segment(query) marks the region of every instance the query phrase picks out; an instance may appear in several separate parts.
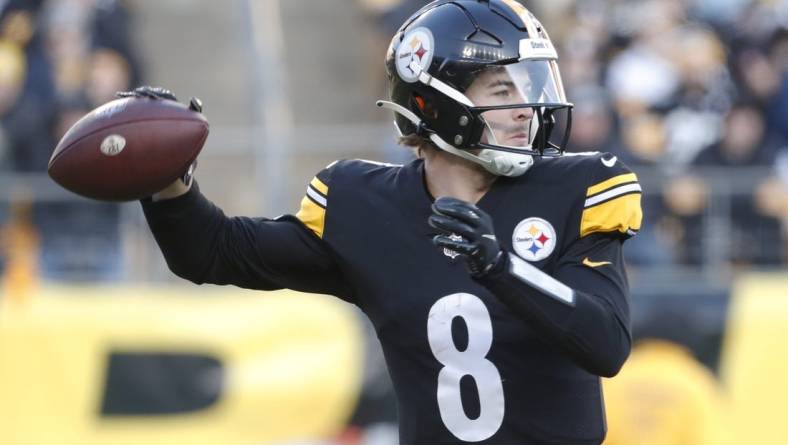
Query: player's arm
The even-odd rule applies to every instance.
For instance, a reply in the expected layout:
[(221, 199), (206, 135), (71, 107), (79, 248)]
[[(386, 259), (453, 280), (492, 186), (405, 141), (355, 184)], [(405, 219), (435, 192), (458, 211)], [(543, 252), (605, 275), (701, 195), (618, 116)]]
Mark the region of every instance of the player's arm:
[[(487, 214), (471, 204), (451, 198), (440, 198), (434, 203), (430, 224), (445, 234), (436, 236), (434, 240), (438, 246), (449, 248), (466, 256), (471, 275), (525, 320), (547, 341), (563, 349), (574, 362), (591, 373), (602, 376), (613, 376), (618, 372), (629, 354), (631, 343), (628, 314), (628, 289), (622, 261), (621, 237), (612, 233), (593, 233), (579, 239), (563, 256), (554, 276), (546, 274), (514, 254), (503, 250), (495, 238), (491, 218)], [(451, 240), (450, 233), (460, 234), (464, 240)]]
[[(196, 184), (191, 184), (196, 161), (182, 177), (163, 190), (142, 201), (144, 213), (154, 236), (163, 253), (169, 267), (177, 275), (196, 283), (232, 284), (247, 288), (270, 290), (284, 288), (337, 295), (351, 301), (351, 289), (345, 282), (328, 245), (320, 240), (304, 223), (294, 216), (286, 216), (275, 219), (238, 217), (229, 218), (201, 194)], [(164, 99), (177, 100), (171, 91), (163, 88), (144, 86), (131, 91), (117, 93), (118, 97), (142, 97), (154, 100)], [(189, 108), (202, 113), (202, 101), (192, 97)]]
[[(177, 275), (194, 283), (231, 284), (246, 288), (269, 290), (285, 288), (309, 292), (329, 293), (351, 301), (351, 291), (343, 279), (332, 252), (326, 243), (317, 237), (296, 216), (288, 215), (275, 219), (239, 217), (229, 217), (200, 193), (196, 182), (189, 190), (170, 199), (144, 200), (142, 206), (150, 228), (170, 268)], [(181, 186), (171, 186), (172, 192), (183, 191)]]

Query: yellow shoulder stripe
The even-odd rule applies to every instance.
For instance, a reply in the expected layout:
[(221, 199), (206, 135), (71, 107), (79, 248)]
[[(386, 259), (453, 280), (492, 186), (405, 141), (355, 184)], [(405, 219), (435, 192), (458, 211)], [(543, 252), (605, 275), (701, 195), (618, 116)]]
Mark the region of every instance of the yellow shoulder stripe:
[(587, 196), (591, 196), (608, 189), (618, 185), (630, 182), (637, 182), (637, 177), (635, 173), (627, 173), (610, 178), (604, 181), (592, 186), (587, 189)]
[(318, 177), (314, 177), (310, 184), (311, 185), (317, 190), (324, 195), (327, 195), (328, 190), (328, 186), (323, 183)]
[(642, 222), (641, 193), (635, 193), (621, 196), (601, 204), (584, 209), (581, 220), (580, 229), (580, 236), (584, 237), (590, 234), (600, 232), (619, 232), (623, 234), (630, 234), (639, 230)]
[(301, 202), (301, 207), (295, 216), (300, 220), (319, 237), (322, 238), (325, 224), (325, 216), (326, 210), (317, 204), (305, 195)]

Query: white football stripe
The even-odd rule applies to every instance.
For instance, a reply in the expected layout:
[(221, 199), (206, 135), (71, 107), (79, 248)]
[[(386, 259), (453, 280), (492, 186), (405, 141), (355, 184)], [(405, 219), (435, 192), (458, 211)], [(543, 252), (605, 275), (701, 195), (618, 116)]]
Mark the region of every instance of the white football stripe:
[(327, 205), (327, 199), (321, 195), (310, 186), (308, 186), (307, 189), (307, 195), (313, 200), (325, 208)]
[(571, 305), (574, 305), (574, 291), (569, 287), (530, 264), (524, 260), (513, 254), (509, 254), (511, 263), (511, 273), (516, 277), (525, 283), (534, 287), (548, 295)]
[(586, 199), (585, 203), (585, 207), (588, 207), (615, 197), (621, 195), (633, 192), (642, 192), (641, 186), (637, 183), (629, 184), (616, 187), (605, 192), (587, 199)]

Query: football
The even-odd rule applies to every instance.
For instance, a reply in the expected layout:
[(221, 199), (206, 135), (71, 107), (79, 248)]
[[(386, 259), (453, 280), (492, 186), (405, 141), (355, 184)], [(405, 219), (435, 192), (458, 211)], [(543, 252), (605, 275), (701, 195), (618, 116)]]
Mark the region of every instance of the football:
[(175, 101), (132, 97), (115, 100), (101, 106), (89, 113), (72, 126), (58, 143), (49, 161), (48, 172), (52, 179), (64, 188), (88, 198), (107, 201), (129, 201), (144, 198), (163, 189), (185, 173), (202, 149), (209, 132), (209, 124), (202, 114), (191, 110), (185, 105)]

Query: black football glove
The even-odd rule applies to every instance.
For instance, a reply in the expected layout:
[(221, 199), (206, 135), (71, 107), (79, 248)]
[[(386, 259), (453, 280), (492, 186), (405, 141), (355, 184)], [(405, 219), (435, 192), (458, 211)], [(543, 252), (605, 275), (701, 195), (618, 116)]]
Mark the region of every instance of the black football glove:
[(482, 277), (492, 269), (502, 258), (503, 252), (494, 234), (492, 218), (488, 214), (472, 204), (455, 198), (443, 197), (436, 200), (432, 206), (433, 213), (428, 220), (429, 225), (443, 233), (433, 237), (433, 243), (439, 247), (449, 249), (466, 257), (469, 273), (476, 278)]
[[(121, 98), (127, 98), (131, 97), (140, 98), (145, 98), (155, 100), (166, 100), (179, 101), (173, 92), (164, 88), (145, 85), (134, 89), (134, 91), (116, 92), (116, 97)], [(197, 166), (197, 160), (195, 159), (181, 177), (181, 181), (187, 186), (191, 186), (193, 180), (194, 172)], [(189, 104), (189, 109), (202, 114), (203, 108), (202, 101), (198, 98), (192, 97)]]
[[(133, 91), (117, 92), (115, 97), (122, 98), (134, 97), (141, 98), (146, 98), (156, 100), (167, 100), (178, 101), (177, 97), (170, 90), (159, 87), (152, 87), (147, 85), (136, 88)], [(189, 104), (189, 109), (193, 111), (201, 113), (203, 109), (203, 105), (200, 99), (192, 97)]]

